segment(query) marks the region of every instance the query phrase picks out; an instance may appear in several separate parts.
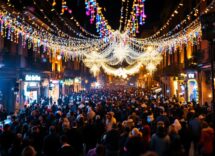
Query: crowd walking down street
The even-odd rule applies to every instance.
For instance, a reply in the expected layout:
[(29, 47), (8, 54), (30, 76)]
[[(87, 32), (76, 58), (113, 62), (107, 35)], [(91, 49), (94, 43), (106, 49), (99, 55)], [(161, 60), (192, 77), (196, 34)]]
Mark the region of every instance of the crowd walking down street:
[(212, 117), (213, 115), (211, 105), (194, 103), (183, 104), (175, 98), (170, 98), (164, 97), (160, 94), (152, 93), (146, 90), (132, 88), (122, 89), (103, 89), (86, 91), (78, 93), (71, 93), (68, 100), (57, 103), (36, 103), (29, 106), (25, 106), (24, 109), (20, 109), (18, 113), (9, 114), (2, 106), (0, 112), (1, 123), (0, 136), (0, 155), (3, 156), (147, 156), (213, 156), (214, 133)]

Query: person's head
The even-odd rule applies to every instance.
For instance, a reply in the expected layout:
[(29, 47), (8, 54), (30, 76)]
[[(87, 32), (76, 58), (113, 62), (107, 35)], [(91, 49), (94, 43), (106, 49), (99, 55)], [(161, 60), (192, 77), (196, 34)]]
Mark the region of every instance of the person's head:
[(143, 136), (150, 136), (151, 132), (150, 126), (146, 125), (143, 127), (143, 131), (141, 132), (143, 132)]
[(165, 127), (165, 123), (162, 121), (158, 121), (157, 123), (157, 127)]
[(60, 138), (60, 143), (63, 144), (68, 143), (68, 137), (66, 135), (62, 135)]
[(35, 147), (29, 146), (28, 146), (24, 148), (22, 152), (22, 156), (36, 156), (36, 152), (34, 148)]
[(33, 126), (31, 130), (33, 134), (34, 133), (39, 133), (40, 131), (39, 127), (37, 126)]
[(62, 126), (63, 129), (69, 129), (70, 127), (70, 122), (68, 118), (64, 117), (63, 119)]
[(158, 126), (157, 128), (157, 132), (156, 133), (158, 137), (162, 138), (166, 136), (166, 132), (165, 127), (161, 126)]
[(49, 134), (55, 134), (56, 132), (56, 130), (55, 125), (54, 127), (53, 125), (49, 127)]
[(17, 133), (15, 138), (14, 141), (14, 145), (20, 145), (22, 141), (22, 134), (21, 133)]
[(148, 123), (150, 123), (154, 121), (154, 116), (151, 112), (147, 117), (147, 119), (146, 119)]
[(171, 134), (176, 134), (177, 132), (176, 128), (173, 124), (169, 126), (168, 133)]
[(112, 112), (108, 112), (106, 115), (106, 117), (109, 121), (113, 116), (113, 113)]
[(130, 137), (142, 137), (142, 133), (138, 130), (140, 129), (134, 128), (133, 128), (130, 134)]

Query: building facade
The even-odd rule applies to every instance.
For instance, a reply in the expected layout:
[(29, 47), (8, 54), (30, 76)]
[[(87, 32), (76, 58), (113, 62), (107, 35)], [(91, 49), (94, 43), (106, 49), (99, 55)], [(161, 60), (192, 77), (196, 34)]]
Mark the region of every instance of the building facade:
[[(193, 41), (186, 44), (181, 45), (176, 48), (171, 52), (167, 50), (163, 52), (163, 60), (160, 65), (157, 73), (157, 77), (155, 79), (159, 80), (163, 90), (163, 95), (171, 97), (176, 96), (180, 102), (189, 101), (194, 101), (200, 104), (204, 104), (206, 102), (211, 104), (212, 98), (212, 87), (211, 64), (211, 53), (213, 49), (210, 45), (210, 41), (199, 38), (195, 38)], [(191, 9), (195, 7), (198, 1), (187, 1), (184, 8), (188, 13)], [(198, 9), (200, 12), (204, 10), (207, 5), (212, 1), (206, 0), (200, 2)], [(173, 25), (177, 23), (185, 17), (183, 16), (187, 13), (179, 15), (178, 21), (173, 21)]]

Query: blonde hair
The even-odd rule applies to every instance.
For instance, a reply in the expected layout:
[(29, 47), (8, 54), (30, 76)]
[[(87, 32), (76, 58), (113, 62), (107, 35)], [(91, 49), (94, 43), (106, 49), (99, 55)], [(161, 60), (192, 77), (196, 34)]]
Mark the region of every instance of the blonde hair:
[(129, 136), (132, 137), (138, 136), (142, 137), (142, 133), (136, 128), (133, 128), (132, 131), (131, 131)]
[(35, 147), (29, 146), (28, 146), (24, 148), (22, 152), (22, 156), (36, 156), (36, 154), (37, 154), (35, 149), (33, 148)]

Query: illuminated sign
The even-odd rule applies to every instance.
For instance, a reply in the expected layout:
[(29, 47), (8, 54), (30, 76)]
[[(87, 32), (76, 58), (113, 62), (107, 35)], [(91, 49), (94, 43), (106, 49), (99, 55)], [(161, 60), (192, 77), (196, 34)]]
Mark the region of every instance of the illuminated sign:
[(67, 79), (65, 80), (64, 81), (64, 85), (69, 86), (73, 85), (74, 83), (73, 79)]
[(29, 84), (29, 87), (37, 87), (37, 82), (29, 82), (28, 86)]
[(25, 81), (41, 81), (41, 77), (38, 75), (26, 75), (25, 77)]
[(81, 83), (81, 78), (79, 77), (77, 77), (73, 79), (65, 79), (63, 82), (64, 85), (70, 86), (76, 84), (74, 83), (78, 84)]
[(81, 78), (80, 77), (76, 77), (74, 80), (75, 83), (81, 83)]
[(189, 79), (194, 79), (195, 78), (195, 74), (193, 73), (189, 73), (188, 76)]

